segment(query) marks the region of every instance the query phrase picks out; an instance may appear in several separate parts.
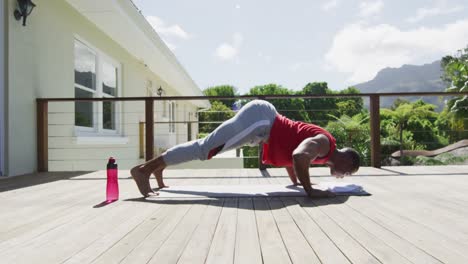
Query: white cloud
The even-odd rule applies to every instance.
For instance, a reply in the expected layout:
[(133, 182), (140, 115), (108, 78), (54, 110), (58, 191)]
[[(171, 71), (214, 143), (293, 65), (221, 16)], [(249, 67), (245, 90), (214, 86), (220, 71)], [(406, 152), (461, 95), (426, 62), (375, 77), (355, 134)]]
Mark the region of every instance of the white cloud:
[(230, 60), (234, 58), (237, 54), (238, 53), (237, 49), (232, 46), (232, 45), (226, 43), (222, 43), (216, 50), (216, 56), (222, 59), (223, 60)]
[(243, 37), (241, 33), (236, 33), (233, 35), (233, 39), (231, 43), (229, 43), (225, 42), (218, 46), (215, 52), (216, 57), (220, 58), (222, 60), (232, 60), (238, 57), (240, 47), (241, 47), (243, 41)]
[(372, 0), (370, 1), (364, 1), (360, 2), (359, 7), (359, 15), (362, 17), (370, 17), (378, 14), (382, 11), (384, 4), (382, 0)]
[(407, 21), (413, 23), (418, 22), (428, 17), (438, 16), (441, 15), (445, 15), (462, 11), (464, 8), (461, 6), (450, 6), (445, 2), (447, 1), (437, 1), (434, 6), (430, 7), (426, 7), (420, 8), (417, 11), (416, 15), (407, 19)]
[(324, 68), (350, 74), (349, 83), (356, 83), (366, 81), (372, 79), (380, 69), (387, 67), (400, 67), (404, 64), (412, 64), (432, 61), (440, 58), (445, 55), (452, 54), (456, 51), (466, 46), (468, 42), (468, 19), (435, 28), (431, 28), (421, 27), (413, 30), (403, 31), (394, 26), (383, 24), (372, 26), (368, 26), (361, 24), (354, 24), (346, 27), (336, 34), (331, 47), (325, 56), (325, 59), (328, 64)]
[(322, 4), (321, 8), (323, 9), (321, 10), (327, 11), (331, 10), (337, 7), (339, 3), (339, 1), (337, 0), (330, 0), (326, 1), (326, 2)]
[(167, 25), (163, 20), (156, 16), (147, 16), (146, 18), (147, 20), (150, 24), (156, 31), (159, 34), (163, 37), (170, 37), (179, 39), (183, 39), (185, 40), (190, 38), (190, 36), (181, 26), (177, 24), (171, 25)]

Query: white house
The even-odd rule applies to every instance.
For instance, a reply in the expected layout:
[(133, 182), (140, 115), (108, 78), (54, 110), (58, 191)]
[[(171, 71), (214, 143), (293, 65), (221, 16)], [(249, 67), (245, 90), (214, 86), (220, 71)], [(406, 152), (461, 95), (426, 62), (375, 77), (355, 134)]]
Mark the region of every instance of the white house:
[[(0, 172), (2, 176), (12, 176), (34, 172), (37, 168), (36, 151), (36, 98), (115, 97), (155, 96), (161, 86), (165, 96), (202, 95), (201, 91), (168, 48), (130, 0), (33, 0), (36, 5), (27, 18), (25, 27), (21, 17), (18, 21), (13, 13), (20, 8), (18, 2), (30, 2), (25, 0), (0, 0), (0, 26), (2, 30), (0, 37), (0, 148)], [(96, 103), (50, 102), (48, 114), (49, 144), (49, 170), (89, 170), (104, 169), (108, 156), (116, 156), (120, 168), (128, 168), (141, 161), (139, 124), (144, 121), (144, 102)], [(196, 120), (196, 109), (210, 107), (207, 100), (155, 102), (155, 121), (185, 121)], [(155, 124), (155, 149), (168, 147), (196, 136), (197, 127), (193, 126), (192, 135), (188, 135), (187, 124)]]

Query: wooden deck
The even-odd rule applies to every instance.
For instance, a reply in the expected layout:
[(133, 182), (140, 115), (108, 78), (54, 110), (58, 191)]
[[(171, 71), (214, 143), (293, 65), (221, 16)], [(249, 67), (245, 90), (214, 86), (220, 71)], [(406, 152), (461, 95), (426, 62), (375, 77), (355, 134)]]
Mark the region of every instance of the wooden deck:
[[(119, 171), (121, 195), (119, 201), (103, 206), (105, 188), (104, 171), (85, 173), (53, 173), (23, 176), (0, 181), (0, 263), (216, 263), (399, 263), (468, 263), (468, 166), (390, 167), (382, 169), (362, 168), (357, 176), (348, 177), (345, 181), (362, 185), (372, 196), (358, 197), (354, 196), (315, 200), (303, 197), (156, 199), (150, 201), (141, 199), (127, 171)], [(241, 185), (290, 184), (283, 169), (270, 169), (263, 175), (257, 170), (170, 170), (166, 176), (167, 185)], [(311, 169), (315, 182), (332, 180), (324, 168)]]

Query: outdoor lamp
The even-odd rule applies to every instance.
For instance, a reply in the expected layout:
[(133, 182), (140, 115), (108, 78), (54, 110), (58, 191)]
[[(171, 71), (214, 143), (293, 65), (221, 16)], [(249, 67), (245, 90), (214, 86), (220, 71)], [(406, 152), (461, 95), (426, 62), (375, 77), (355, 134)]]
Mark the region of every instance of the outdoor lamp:
[(164, 91), (163, 90), (161, 86), (160, 86), (157, 91), (157, 95), (161, 97)]
[(23, 26), (26, 26), (26, 22), (27, 16), (29, 16), (36, 5), (30, 0), (17, 0), (17, 7), (14, 12), (14, 16), (16, 20), (20, 20), (22, 16), (23, 18)]

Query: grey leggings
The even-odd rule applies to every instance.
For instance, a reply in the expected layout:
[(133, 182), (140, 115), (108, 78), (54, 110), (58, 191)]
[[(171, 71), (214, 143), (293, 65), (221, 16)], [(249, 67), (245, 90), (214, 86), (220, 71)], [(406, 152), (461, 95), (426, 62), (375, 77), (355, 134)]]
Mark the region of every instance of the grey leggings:
[(197, 159), (202, 160), (210, 159), (217, 154), (246, 145), (254, 146), (268, 139), (269, 134), (277, 113), (276, 109), (271, 103), (261, 100), (253, 100), (245, 105), (234, 117), (224, 122), (205, 138), (185, 143), (172, 147), (162, 154), (163, 159), (167, 165), (173, 165)]

